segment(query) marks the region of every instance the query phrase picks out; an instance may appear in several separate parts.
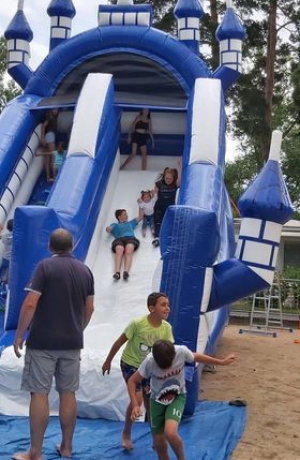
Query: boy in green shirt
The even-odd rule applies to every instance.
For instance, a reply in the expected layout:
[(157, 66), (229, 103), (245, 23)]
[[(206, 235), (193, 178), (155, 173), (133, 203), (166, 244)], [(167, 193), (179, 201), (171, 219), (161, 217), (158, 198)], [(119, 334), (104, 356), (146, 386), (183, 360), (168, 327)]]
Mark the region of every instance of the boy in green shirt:
[[(109, 375), (112, 360), (122, 346), (127, 342), (122, 354), (120, 363), (123, 376), (127, 385), (129, 379), (136, 371), (147, 355), (151, 352), (153, 344), (160, 339), (165, 339), (174, 342), (171, 325), (166, 321), (170, 313), (169, 300), (166, 294), (154, 292), (148, 296), (147, 303), (149, 314), (135, 319), (128, 325), (118, 339), (114, 342), (102, 367), (103, 376), (106, 371)], [(124, 428), (122, 434), (122, 446), (127, 450), (132, 450), (131, 432), (133, 421), (131, 420), (132, 406), (130, 402), (126, 411)], [(139, 405), (144, 403), (147, 414), (149, 414), (149, 393), (150, 383), (148, 379), (143, 379), (136, 387), (136, 395)]]

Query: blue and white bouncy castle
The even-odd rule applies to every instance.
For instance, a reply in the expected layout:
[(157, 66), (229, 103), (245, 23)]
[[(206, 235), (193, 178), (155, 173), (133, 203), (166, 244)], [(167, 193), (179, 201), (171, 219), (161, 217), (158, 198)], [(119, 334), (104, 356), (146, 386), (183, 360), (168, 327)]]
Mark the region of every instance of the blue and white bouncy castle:
[[(131, 0), (119, 0), (116, 5), (100, 5), (96, 27), (71, 38), (72, 21), (76, 13), (72, 0), (52, 0), (47, 11), (51, 19), (49, 54), (35, 71), (29, 67), (30, 45), (33, 35), (24, 13), (24, 0), (20, 0), (16, 14), (5, 32), (7, 43), (9, 73), (22, 88), (24, 93), (7, 105), (0, 116), (0, 224), (14, 216), (13, 248), (5, 319), (0, 372), (1, 414), (28, 415), (28, 396), (18, 389), (24, 360), (15, 358), (11, 347), (21, 305), (25, 295), (24, 289), (38, 261), (49, 255), (47, 244), (51, 231), (60, 226), (72, 231), (76, 242), (75, 254), (93, 269), (96, 286), (96, 311), (85, 335), (85, 347), (82, 354), (81, 385), (77, 396), (79, 416), (123, 419), (128, 397), (116, 357), (109, 376), (103, 377), (101, 367), (109, 348), (133, 317), (147, 313), (146, 298), (151, 291), (160, 290), (169, 294), (171, 309), (170, 318), (176, 342), (196, 351), (213, 353), (227, 319), (230, 303), (272, 285), (282, 227), (290, 218), (293, 212), (278, 162), (281, 142), (281, 132), (273, 135), (270, 158), (257, 178), (241, 198), (239, 204), (242, 220), (238, 243), (235, 250), (233, 222), (229, 198), (224, 183), (226, 122), (224, 100), (225, 91), (237, 80), (241, 71), (244, 30), (230, 0), (216, 35), (220, 45), (220, 66), (212, 73), (200, 56), (199, 22), (204, 12), (199, 0), (178, 0), (174, 13), (178, 23), (177, 38), (152, 27), (152, 10), (149, 4), (135, 5)], [(131, 219), (137, 215), (137, 200), (141, 190), (153, 188), (157, 176), (167, 166), (176, 167), (178, 156), (182, 156), (182, 180), (177, 204), (168, 208), (161, 230), (160, 248), (153, 248), (150, 234), (144, 238), (137, 232), (142, 244), (135, 255), (130, 281), (113, 282), (113, 259), (110, 249), (111, 240), (104, 230), (114, 219), (115, 208), (126, 208)], [(66, 158), (51, 188), (42, 181), (42, 158), (34, 155), (40, 143), (41, 124), (47, 110), (59, 107), (58, 129), (61, 140), (68, 143)], [(127, 170), (120, 170), (120, 159), (129, 153), (124, 140), (134, 116), (144, 107), (150, 108), (155, 142), (154, 148), (148, 153), (148, 171), (141, 171), (139, 158), (134, 159)], [(192, 415), (197, 397), (201, 368), (189, 367), (186, 373), (188, 385), (187, 413)], [(45, 204), (36, 204), (37, 183), (47, 199)], [(54, 391), (51, 396), (52, 414), (57, 412), (57, 397)]]

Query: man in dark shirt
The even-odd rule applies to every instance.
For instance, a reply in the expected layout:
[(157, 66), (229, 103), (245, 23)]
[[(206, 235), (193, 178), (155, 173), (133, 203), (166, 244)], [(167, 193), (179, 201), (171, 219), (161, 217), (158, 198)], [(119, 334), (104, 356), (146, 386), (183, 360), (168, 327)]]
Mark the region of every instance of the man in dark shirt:
[(94, 309), (94, 283), (93, 276), (89, 268), (72, 256), (73, 244), (72, 234), (60, 227), (51, 233), (49, 243), (49, 248), (53, 257), (40, 261), (27, 288), (28, 293), (22, 306), (14, 342), (14, 350), (17, 357), (21, 356), (20, 351), (23, 347), (24, 341), (24, 334), (30, 326), (26, 347), (25, 362), (21, 388), (30, 392), (31, 396), (30, 407), (30, 425), (31, 443), (29, 451), (25, 452), (15, 453), (12, 458), (16, 460), (42, 460), (42, 450), (43, 440), (49, 417), (49, 408), (48, 397), (54, 376), (59, 397), (59, 414), (62, 433), (62, 440), (58, 450), (62, 457), (70, 458), (72, 454), (72, 442), (77, 413), (75, 392), (79, 385), (80, 351), (83, 346), (83, 332), (90, 320)]

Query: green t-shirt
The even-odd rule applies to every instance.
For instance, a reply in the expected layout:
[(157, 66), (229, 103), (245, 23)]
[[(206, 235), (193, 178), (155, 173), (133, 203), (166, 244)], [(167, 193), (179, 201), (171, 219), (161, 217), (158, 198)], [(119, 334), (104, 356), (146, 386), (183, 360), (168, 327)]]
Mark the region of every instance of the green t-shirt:
[(128, 341), (122, 354), (121, 358), (123, 362), (131, 366), (138, 368), (145, 358), (151, 351), (153, 345), (157, 340), (162, 339), (168, 340), (174, 343), (174, 340), (171, 326), (167, 321), (163, 320), (160, 326), (155, 327), (150, 324), (148, 320), (148, 315), (135, 319), (125, 328), (124, 333), (128, 339)]

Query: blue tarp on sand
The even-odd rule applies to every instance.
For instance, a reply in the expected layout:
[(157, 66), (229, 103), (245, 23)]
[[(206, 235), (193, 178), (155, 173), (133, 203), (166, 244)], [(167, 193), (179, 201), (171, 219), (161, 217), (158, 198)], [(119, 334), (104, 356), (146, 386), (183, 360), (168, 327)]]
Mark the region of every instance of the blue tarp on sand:
[[(229, 459), (244, 431), (246, 420), (246, 408), (230, 406), (227, 402), (220, 402), (202, 401), (197, 403), (195, 414), (191, 417), (183, 419), (180, 428), (180, 432), (185, 444), (187, 460), (224, 460)], [(119, 422), (100, 419), (78, 419), (75, 432), (73, 460), (103, 460), (107, 459), (158, 460), (153, 449), (148, 423), (135, 423), (133, 430), (133, 436), (134, 448), (130, 453), (124, 452), (120, 446), (120, 439), (123, 423)], [(29, 443), (29, 429), (27, 417), (18, 417), (0, 416), (0, 460), (8, 460), (14, 452), (27, 450)], [(53, 460), (59, 458), (55, 448), (60, 442), (60, 429), (58, 417), (51, 417), (45, 436), (44, 445), (44, 460)], [(175, 459), (173, 452), (170, 452), (172, 460)]]

